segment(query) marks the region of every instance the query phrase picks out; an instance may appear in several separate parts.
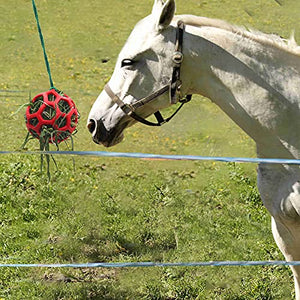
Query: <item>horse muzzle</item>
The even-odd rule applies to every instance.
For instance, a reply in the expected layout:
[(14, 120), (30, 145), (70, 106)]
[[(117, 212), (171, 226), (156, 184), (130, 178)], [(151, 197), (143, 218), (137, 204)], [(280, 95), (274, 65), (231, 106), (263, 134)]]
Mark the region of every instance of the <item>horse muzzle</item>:
[(94, 143), (101, 144), (106, 147), (110, 147), (115, 145), (119, 143), (123, 140), (124, 135), (122, 133), (125, 127), (126, 126), (122, 127), (111, 130), (107, 130), (102, 121), (102, 120), (89, 119), (87, 126), (88, 129), (92, 135)]

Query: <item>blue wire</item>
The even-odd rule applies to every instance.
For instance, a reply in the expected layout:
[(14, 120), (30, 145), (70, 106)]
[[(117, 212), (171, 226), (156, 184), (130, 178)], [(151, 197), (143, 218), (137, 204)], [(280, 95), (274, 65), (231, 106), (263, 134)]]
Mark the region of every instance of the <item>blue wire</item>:
[(109, 157), (130, 158), (136, 158), (153, 160), (157, 159), (168, 160), (179, 160), (202, 161), (214, 161), (225, 162), (248, 163), (258, 163), (279, 164), (300, 165), (300, 159), (291, 159), (269, 158), (264, 158), (230, 157), (213, 157), (207, 156), (185, 155), (167, 155), (144, 153), (127, 153), (117, 152), (95, 151), (42, 151), (44, 152), (36, 151), (0, 151), (0, 155), (9, 154), (38, 155), (42, 154), (59, 155), (85, 156)]
[(172, 263), (152, 262), (135, 262), (113, 263), (81, 263), (59, 264), (4, 264), (0, 264), (0, 268), (128, 268), (151, 267), (206, 267), (210, 266), (214, 267), (235, 266), (300, 266), (300, 261), (289, 261), (291, 262), (283, 261), (210, 261), (208, 262), (176, 262)]

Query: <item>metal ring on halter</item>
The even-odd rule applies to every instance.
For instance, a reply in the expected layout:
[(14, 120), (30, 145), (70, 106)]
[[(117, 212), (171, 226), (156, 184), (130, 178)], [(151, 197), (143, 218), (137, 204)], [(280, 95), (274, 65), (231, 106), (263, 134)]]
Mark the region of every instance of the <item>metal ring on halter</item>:
[(183, 54), (181, 52), (177, 51), (175, 52), (174, 53), (172, 59), (172, 61), (176, 64), (181, 64), (183, 60)]

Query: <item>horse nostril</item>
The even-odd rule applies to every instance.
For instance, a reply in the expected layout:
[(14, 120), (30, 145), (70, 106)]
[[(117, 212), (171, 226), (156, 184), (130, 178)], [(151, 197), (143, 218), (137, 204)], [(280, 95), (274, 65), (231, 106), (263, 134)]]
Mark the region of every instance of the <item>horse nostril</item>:
[(93, 133), (94, 132), (96, 128), (96, 124), (95, 120), (91, 119), (90, 118), (88, 125), (87, 124), (88, 130), (91, 132), (89, 133)]

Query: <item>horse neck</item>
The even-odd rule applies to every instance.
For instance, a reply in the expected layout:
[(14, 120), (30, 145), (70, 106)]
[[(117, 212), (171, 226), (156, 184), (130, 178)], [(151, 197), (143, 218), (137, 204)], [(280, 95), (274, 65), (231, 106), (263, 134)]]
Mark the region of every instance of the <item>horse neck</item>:
[(183, 81), (188, 88), (188, 92), (200, 94), (209, 98), (214, 102), (257, 143), (259, 157), (275, 157), (300, 158), (300, 141), (297, 136), (300, 130), (300, 57), (285, 50), (270, 44), (265, 44), (225, 30), (209, 27), (199, 28), (188, 26), (185, 38), (185, 63), (183, 71)]

